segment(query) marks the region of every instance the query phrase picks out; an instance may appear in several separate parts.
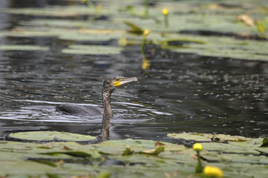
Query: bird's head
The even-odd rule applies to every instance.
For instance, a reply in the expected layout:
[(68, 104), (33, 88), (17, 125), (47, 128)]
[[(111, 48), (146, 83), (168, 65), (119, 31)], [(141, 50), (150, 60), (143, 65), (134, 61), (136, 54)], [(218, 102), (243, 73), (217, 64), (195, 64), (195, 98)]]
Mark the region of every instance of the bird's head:
[(115, 76), (117, 77), (112, 77), (105, 80), (103, 84), (103, 87), (104, 89), (112, 92), (115, 88), (125, 84), (128, 83), (135, 81), (138, 81), (136, 77), (129, 78), (125, 78), (120, 76)]

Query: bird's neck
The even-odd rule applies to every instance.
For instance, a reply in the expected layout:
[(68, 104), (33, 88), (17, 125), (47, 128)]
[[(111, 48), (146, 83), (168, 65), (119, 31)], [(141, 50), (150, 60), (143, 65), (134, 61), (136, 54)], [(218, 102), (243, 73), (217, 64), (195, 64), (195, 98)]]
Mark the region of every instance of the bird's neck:
[(110, 103), (111, 93), (113, 92), (105, 91), (107, 92), (103, 92), (103, 98), (102, 96), (103, 100), (103, 104), (104, 110), (103, 115), (103, 119), (112, 119), (113, 115), (113, 114)]

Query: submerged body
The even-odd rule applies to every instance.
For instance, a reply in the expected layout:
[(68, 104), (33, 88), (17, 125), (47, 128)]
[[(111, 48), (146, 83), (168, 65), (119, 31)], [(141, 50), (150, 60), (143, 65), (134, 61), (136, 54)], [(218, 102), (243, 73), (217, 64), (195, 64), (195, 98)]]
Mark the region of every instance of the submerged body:
[(62, 112), (63, 114), (72, 115), (82, 115), (95, 116), (102, 115), (102, 111), (101, 108), (99, 108), (92, 106), (77, 105), (65, 104), (63, 105), (56, 106), (56, 111), (58, 112)]
[(110, 103), (110, 98), (112, 93), (116, 87), (120, 86), (133, 81), (137, 81), (136, 77), (131, 78), (117, 77), (107, 78), (103, 83), (102, 92), (103, 110), (103, 114), (100, 108), (92, 106), (76, 105), (67, 104), (61, 105), (56, 107), (56, 111), (61, 112), (64, 114), (73, 115), (81, 115), (96, 116), (104, 114), (103, 115), (103, 120), (106, 119), (112, 119), (113, 115), (113, 114)]

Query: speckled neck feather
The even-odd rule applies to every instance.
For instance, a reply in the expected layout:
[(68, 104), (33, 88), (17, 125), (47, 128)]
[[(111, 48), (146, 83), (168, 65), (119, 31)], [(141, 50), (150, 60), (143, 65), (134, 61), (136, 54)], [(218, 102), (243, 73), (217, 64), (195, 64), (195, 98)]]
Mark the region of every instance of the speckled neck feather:
[(103, 116), (103, 120), (108, 119), (112, 119), (113, 115), (113, 113), (111, 107), (110, 101), (111, 95), (115, 88), (116, 87), (113, 87), (109, 85), (109, 81), (105, 80), (103, 83), (102, 94), (103, 105), (104, 109)]

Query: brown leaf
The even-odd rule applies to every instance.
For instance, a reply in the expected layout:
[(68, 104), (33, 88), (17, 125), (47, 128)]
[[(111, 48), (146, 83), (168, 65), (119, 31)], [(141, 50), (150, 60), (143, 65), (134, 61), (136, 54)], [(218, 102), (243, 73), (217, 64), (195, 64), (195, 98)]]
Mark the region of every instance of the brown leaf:
[(66, 150), (73, 150), (69, 148), (70, 147), (65, 146), (61, 149)]
[(208, 5), (208, 9), (216, 10), (217, 9), (221, 8), (221, 6), (220, 5), (216, 3), (211, 3), (213, 4)]
[(61, 160), (55, 163), (57, 166), (57, 167), (61, 168), (63, 166), (64, 162), (65, 161)]
[(166, 146), (166, 145), (159, 141), (156, 141), (155, 144), (155, 148), (159, 146)]
[(250, 14), (245, 15), (245, 14), (241, 15), (240, 15), (236, 17), (237, 22), (238, 21), (242, 21), (245, 25), (251, 26), (254, 26), (254, 21), (250, 16)]
[(196, 155), (191, 155), (192, 158), (196, 160), (198, 159)]

